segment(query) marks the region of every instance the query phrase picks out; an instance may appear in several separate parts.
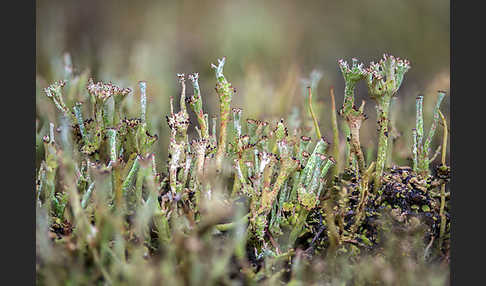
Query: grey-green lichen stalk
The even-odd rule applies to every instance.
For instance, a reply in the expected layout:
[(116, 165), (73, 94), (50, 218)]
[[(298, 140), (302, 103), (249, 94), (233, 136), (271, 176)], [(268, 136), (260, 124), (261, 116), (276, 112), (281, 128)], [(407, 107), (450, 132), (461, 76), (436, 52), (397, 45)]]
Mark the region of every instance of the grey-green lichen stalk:
[(232, 86), (227, 80), (223, 73), (223, 68), (225, 63), (226, 57), (221, 58), (223, 59), (218, 59), (218, 65), (211, 64), (211, 68), (215, 69), (216, 80), (217, 78), (217, 84), (215, 89), (217, 93), (219, 99), (220, 109), (220, 130), (217, 150), (216, 155), (216, 163), (217, 171), (221, 171), (221, 168), (225, 152), (226, 152), (227, 128), (228, 123), (230, 118), (230, 106), (233, 94), (235, 93), (235, 89)]
[(192, 83), (194, 92), (193, 96), (188, 99), (189, 104), (191, 108), (196, 115), (200, 128), (200, 138), (207, 140), (209, 137), (209, 132), (208, 125), (209, 127), (208, 119), (208, 115), (204, 113), (203, 108), (202, 99), (198, 81), (199, 77), (199, 73), (195, 73), (188, 76)]
[(377, 119), (379, 127), (378, 142), (378, 146), (374, 184), (375, 191), (380, 190), (382, 178), (386, 160), (388, 139), (389, 112), (391, 99), (397, 92), (402, 83), (405, 73), (409, 70), (410, 66), (409, 61), (391, 56), (385, 54), (381, 60), (377, 63), (372, 62), (368, 68), (366, 80), (370, 97), (376, 101), (377, 107)]
[(189, 120), (189, 116), (186, 109), (185, 102), (185, 74), (178, 74), (182, 89), (181, 93), (180, 106), (181, 110), (174, 114), (173, 98), (170, 99), (170, 115), (167, 116), (167, 121), (170, 129), (169, 150), (170, 157), (169, 162), (169, 166), (170, 184), (171, 190), (174, 194), (182, 191), (181, 186), (178, 182), (177, 175), (177, 170), (185, 161), (185, 157), (187, 146), (187, 130), (190, 123)]
[(434, 108), (433, 115), (433, 120), (427, 137), (424, 143), (424, 132), (423, 109), (423, 96), (419, 95), (416, 99), (416, 128), (413, 129), (413, 145), (412, 149), (413, 159), (413, 170), (421, 175), (425, 177), (430, 174), (429, 165), (432, 160), (431, 155), (430, 157), (432, 139), (433, 139), (439, 118), (440, 105), (443, 100), (445, 96), (445, 92), (441, 91), (438, 91), (438, 95), (437, 102)]
[(365, 103), (364, 100), (358, 109), (354, 104), (354, 91), (357, 83), (361, 80), (365, 79), (367, 75), (367, 71), (363, 68), (363, 64), (358, 62), (357, 58), (353, 58), (351, 68), (345, 60), (339, 60), (339, 65), (345, 81), (345, 93), (343, 105), (340, 111), (340, 113), (345, 119), (349, 127), (350, 133), (351, 148), (357, 159), (360, 173), (362, 174), (365, 170), (365, 159), (360, 145), (359, 132), (362, 122), (367, 118), (364, 112), (364, 107)]

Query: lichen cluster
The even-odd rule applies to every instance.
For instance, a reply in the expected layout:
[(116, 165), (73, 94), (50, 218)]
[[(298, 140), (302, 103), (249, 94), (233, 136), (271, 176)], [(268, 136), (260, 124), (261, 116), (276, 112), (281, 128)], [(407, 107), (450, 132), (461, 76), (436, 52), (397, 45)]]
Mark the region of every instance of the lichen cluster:
[[(92, 276), (111, 285), (124, 281), (136, 281), (133, 265), (161, 259), (160, 275), (179, 274), (186, 284), (195, 284), (207, 271), (209, 284), (225, 283), (234, 278), (246, 283), (268, 281), (303, 282), (303, 250), (309, 256), (323, 255), (335, 262), (346, 256), (357, 258), (359, 254), (368, 253), (383, 246), (381, 235), (389, 230), (385, 217), (409, 230), (418, 218), (424, 230), (420, 239), (434, 246), (439, 256), (445, 253), (451, 219), (447, 214), (445, 185), (449, 178), (444, 154), (443, 163), (437, 171), (429, 170), (430, 162), (429, 153), (440, 113), (439, 107), (445, 93), (440, 93), (429, 135), (423, 145), (422, 98), (417, 99), (417, 127), (414, 131), (413, 167), (386, 168), (390, 101), (397, 92), (409, 67), (408, 61), (385, 55), (381, 61), (366, 68), (354, 58), (351, 66), (341, 59), (339, 63), (345, 82), (344, 103), (339, 113), (349, 126), (347, 166), (338, 161), (339, 149), (335, 147), (339, 138), (335, 106), (333, 119), (334, 143), (320, 136), (319, 124), (312, 108), (312, 91), (309, 87), (308, 111), (314, 126), (314, 133), (299, 122), (292, 122), (293, 129), (282, 119), (275, 122), (243, 118), (244, 110), (231, 106), (232, 98), (239, 95), (223, 73), (225, 57), (213, 66), (217, 82), (215, 90), (219, 100), (219, 116), (208, 119), (199, 85), (197, 72), (188, 76), (193, 88), (192, 95), (186, 96), (186, 74), (178, 74), (181, 91), (178, 112), (170, 97), (170, 113), (165, 117), (169, 128), (168, 141), (168, 159), (165, 165), (155, 162), (153, 146), (158, 137), (150, 133), (146, 112), (147, 98), (147, 82), (140, 82), (140, 118), (126, 118), (121, 103), (133, 90), (71, 75), (72, 89), (84, 81), (89, 96), (87, 102), (64, 103), (66, 81), (54, 82), (44, 92), (70, 124), (68, 129), (75, 145), (72, 150), (65, 150), (67, 144), (56, 143), (53, 123), (44, 139), (44, 158), (38, 170), (36, 189), (38, 219), (46, 217), (46, 223), (56, 234), (57, 245), (64, 245), (77, 255), (84, 255), (85, 262), (95, 264)], [(376, 102), (378, 117), (377, 159), (366, 163), (360, 143), (360, 129), (366, 118), (363, 101), (359, 108), (354, 105), (354, 94), (357, 83), (362, 80), (367, 82), (370, 97)], [(41, 270), (59, 267), (55, 260), (41, 254)], [(190, 112), (194, 113), (198, 125), (191, 124)], [(195, 128), (197, 136), (190, 139), (190, 128)]]

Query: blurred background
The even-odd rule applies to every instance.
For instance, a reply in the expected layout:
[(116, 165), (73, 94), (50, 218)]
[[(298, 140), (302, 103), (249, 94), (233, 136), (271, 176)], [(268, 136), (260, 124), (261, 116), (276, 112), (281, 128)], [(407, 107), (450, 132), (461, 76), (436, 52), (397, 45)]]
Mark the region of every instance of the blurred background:
[[(53, 81), (63, 79), (63, 56), (67, 51), (71, 56), (75, 73), (80, 73), (88, 69), (96, 81), (111, 81), (122, 87), (130, 87), (134, 92), (124, 102), (137, 117), (139, 92), (137, 82), (144, 79), (148, 84), (149, 115), (152, 133), (158, 134), (160, 139), (156, 148), (158, 157), (165, 161), (167, 145), (165, 116), (169, 110), (169, 96), (177, 98), (180, 88), (175, 74), (199, 72), (205, 112), (217, 116), (217, 97), (214, 90), (215, 76), (209, 65), (226, 55), (225, 75), (237, 90), (232, 106), (243, 108), (243, 118), (249, 117), (269, 120), (288, 119), (294, 108), (305, 104), (305, 90), (313, 70), (319, 71), (322, 77), (317, 86), (315, 98), (321, 131), (328, 138), (332, 138), (329, 88), (334, 87), (337, 107), (342, 107), (344, 84), (337, 62), (341, 58), (350, 61), (354, 56), (367, 66), (372, 61), (378, 61), (385, 52), (411, 61), (411, 68), (407, 74), (393, 106), (392, 121), (397, 136), (392, 163), (409, 164), (411, 135), (415, 122), (415, 96), (424, 94), (425, 131), (430, 127), (432, 109), (436, 101), (438, 89), (449, 91), (450, 63), (450, 2), (442, 0), (430, 0), (294, 1), (286, 0), (272, 1), (128, 1), (114, 0), (96, 1), (36, 0), (36, 66), (38, 89), (36, 101), (38, 124), (44, 126), (49, 121), (57, 122), (56, 112), (40, 91)], [(358, 86), (358, 103), (365, 98), (368, 119), (362, 126), (361, 141), (365, 149), (376, 144), (376, 114), (374, 104), (367, 95), (365, 83)], [(449, 119), (449, 95), (440, 108)], [(440, 144), (440, 136), (436, 136), (435, 147)], [(438, 135), (443, 132), (439, 126)]]

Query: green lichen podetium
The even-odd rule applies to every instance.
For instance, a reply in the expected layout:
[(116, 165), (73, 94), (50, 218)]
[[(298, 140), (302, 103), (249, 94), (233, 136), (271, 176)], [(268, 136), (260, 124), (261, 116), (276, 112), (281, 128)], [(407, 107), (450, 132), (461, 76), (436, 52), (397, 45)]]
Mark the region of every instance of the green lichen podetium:
[(182, 88), (180, 102), (180, 111), (174, 114), (173, 97), (170, 98), (170, 114), (166, 117), (170, 129), (169, 148), (169, 179), (171, 191), (175, 194), (181, 192), (182, 188), (177, 179), (177, 169), (185, 163), (185, 159), (188, 139), (187, 134), (187, 130), (190, 123), (185, 103), (185, 74), (178, 74), (179, 80)]
[(347, 62), (341, 59), (338, 62), (345, 81), (345, 94), (343, 104), (339, 114), (344, 117), (349, 127), (350, 132), (351, 146), (350, 145), (352, 151), (356, 156), (358, 163), (360, 175), (364, 172), (366, 167), (363, 153), (361, 149), (359, 137), (359, 132), (362, 122), (367, 118), (363, 111), (365, 103), (364, 100), (358, 109), (354, 104), (354, 91), (357, 83), (361, 80), (365, 79), (368, 74), (362, 63), (358, 64), (358, 60), (353, 57), (351, 68)]
[(423, 96), (418, 96), (416, 99), (416, 127), (413, 131), (413, 145), (412, 149), (413, 159), (413, 170), (422, 176), (426, 176), (430, 174), (429, 165), (432, 160), (430, 157), (430, 146), (438, 123), (439, 117), (440, 106), (446, 94), (442, 91), (438, 91), (438, 95), (437, 102), (434, 108), (433, 115), (433, 120), (427, 137), (423, 143), (424, 133), (423, 110)]
[(220, 130), (217, 150), (216, 155), (216, 168), (218, 172), (221, 171), (222, 162), (226, 151), (227, 127), (230, 117), (230, 106), (233, 94), (235, 93), (235, 89), (232, 86), (230, 82), (228, 82), (223, 73), (223, 68), (225, 63), (226, 57), (221, 58), (223, 59), (218, 59), (218, 65), (211, 64), (211, 66), (215, 71), (217, 82), (216, 88), (215, 88), (219, 98), (220, 110)]
[[(110, 127), (114, 127), (120, 119), (119, 114), (120, 103), (123, 98), (131, 92), (131, 88), (120, 88), (110, 83), (99, 82), (95, 83), (93, 79), (90, 77), (86, 87), (90, 96), (92, 106), (92, 110), (95, 122), (95, 126), (89, 133), (89, 143), (83, 145), (81, 151), (86, 154), (94, 154), (101, 146), (106, 129)], [(115, 102), (115, 111), (111, 114), (106, 107), (108, 99), (113, 97)]]
[(306, 114), (304, 111), (303, 126), (304, 128), (311, 127), (311, 122), (313, 123), (317, 138), (321, 138), (321, 134), (317, 119), (321, 117), (323, 109), (323, 102), (321, 102), (314, 100), (317, 95), (317, 88), (323, 76), (323, 72), (321, 70), (313, 69), (310, 74), (309, 77), (301, 80), (301, 83), (304, 88), (304, 93), (307, 98), (307, 107), (308, 111)]
[(317, 118), (313, 110), (312, 105), (312, 91), (311, 87), (308, 87), (308, 104), (309, 114), (310, 114), (314, 124), (314, 128), (316, 133), (316, 135), (319, 139), (321, 136), (321, 134)]
[(392, 98), (397, 92), (402, 83), (405, 73), (409, 70), (410, 66), (409, 61), (384, 54), (383, 58), (377, 63), (372, 62), (368, 68), (366, 79), (370, 97), (376, 101), (379, 130), (378, 149), (377, 153), (376, 168), (374, 179), (374, 189), (376, 193), (381, 188), (382, 182), (381, 182), (385, 165), (387, 153), (388, 132), (390, 103)]
[(242, 148), (237, 144), (242, 141), (241, 140), (242, 132), (241, 119), (242, 109), (238, 108), (234, 108), (232, 109), (233, 119), (232, 138), (233, 152), (234, 153), (238, 152), (238, 149)]
[[(327, 148), (328, 142), (322, 137), (317, 143), (312, 154), (306, 164), (300, 176), (299, 181), (300, 179), (299, 186), (297, 192), (299, 202), (303, 205), (303, 207), (309, 210), (317, 205), (318, 193), (318, 187), (315, 182), (316, 182), (316, 176), (319, 176), (321, 168), (322, 164), (327, 158), (323, 155)], [(315, 173), (317, 170), (319, 173)]]
[(331, 106), (332, 109), (331, 114), (331, 120), (333, 135), (333, 141), (334, 143), (332, 147), (332, 153), (333, 155), (336, 160), (336, 164), (334, 168), (333, 169), (332, 175), (336, 178), (339, 174), (341, 163), (339, 159), (339, 148), (340, 144), (339, 133), (336, 108), (334, 92), (334, 88), (332, 87), (330, 88)]
[(66, 105), (63, 98), (62, 91), (63, 87), (66, 85), (66, 81), (62, 80), (55, 82), (50, 85), (46, 88), (44, 90), (45, 93), (48, 98), (52, 100), (56, 107), (66, 116), (70, 119), (72, 124), (76, 124), (76, 118), (73, 113), (69, 109)]
[(93, 79), (89, 78), (87, 86), (87, 89), (90, 95), (93, 106), (94, 117), (98, 127), (103, 129), (104, 128), (111, 127), (115, 122), (113, 115), (117, 113), (109, 114), (106, 109), (105, 105), (110, 97), (118, 97), (123, 98), (132, 91), (128, 88), (120, 88), (115, 85), (111, 83), (107, 83), (101, 82), (94, 83)]
[(146, 126), (146, 111), (147, 105), (146, 90), (147, 86), (145, 81), (141, 81), (139, 82), (140, 92), (140, 96), (141, 114), (141, 121), (144, 126)]
[(192, 83), (194, 92), (193, 96), (189, 98), (189, 104), (191, 108), (196, 115), (200, 127), (201, 139), (207, 140), (209, 136), (208, 121), (208, 115), (204, 113), (202, 105), (202, 99), (201, 95), (198, 81), (199, 77), (199, 73), (194, 73), (188, 76)]
[(324, 179), (330, 168), (337, 162), (331, 157), (328, 158), (323, 154), (318, 151), (324, 152), (328, 144), (321, 137), (321, 139), (316, 146), (300, 178), (300, 183), (298, 189), (298, 201), (302, 207), (297, 214), (293, 228), (289, 236), (289, 245), (293, 245), (296, 240), (302, 233), (308, 215), (312, 209), (318, 205), (320, 194), (324, 186)]
[(293, 172), (300, 166), (300, 162), (296, 159), (291, 156), (291, 147), (287, 140), (283, 139), (277, 143), (278, 144), (281, 156), (280, 160), (281, 164), (280, 171), (271, 191), (269, 189), (261, 194), (261, 204), (258, 213), (265, 214), (269, 212), (280, 190), (284, 183)]
[[(256, 221), (259, 225), (259, 227), (266, 226), (266, 217), (271, 210), (274, 203), (279, 193), (285, 182), (294, 171), (300, 166), (300, 162), (294, 158), (290, 157), (290, 152), (282, 156), (281, 161), (282, 161), (279, 173), (275, 183), (272, 188), (264, 188), (261, 197), (261, 202), (260, 207), (258, 211), (259, 217)], [(285, 145), (288, 143), (284, 140), (278, 145)], [(273, 214), (272, 217), (276, 217)]]
[(45, 153), (45, 158), (43, 162), (42, 168), (44, 175), (44, 181), (42, 185), (43, 187), (38, 190), (39, 194), (39, 198), (42, 194), (44, 197), (44, 203), (47, 207), (48, 214), (53, 206), (55, 201), (56, 175), (59, 166), (58, 159), (59, 155), (57, 146), (54, 137), (54, 124), (50, 122), (50, 130), (49, 135), (43, 136), (43, 141)]
[(190, 175), (195, 176), (195, 195), (196, 207), (198, 207), (203, 189), (201, 185), (203, 180), (204, 170), (205, 156), (209, 141), (206, 139), (200, 139), (196, 140), (191, 140), (191, 148), (194, 153), (195, 159), (195, 169), (196, 173)]
[(144, 156), (148, 156), (152, 145), (157, 140), (157, 136), (152, 136), (147, 133), (147, 123), (146, 119), (147, 101), (147, 97), (146, 93), (147, 85), (145, 81), (139, 81), (140, 92), (140, 96), (141, 118), (140, 117), (141, 123), (138, 127), (136, 132), (137, 144), (137, 149), (138, 153)]

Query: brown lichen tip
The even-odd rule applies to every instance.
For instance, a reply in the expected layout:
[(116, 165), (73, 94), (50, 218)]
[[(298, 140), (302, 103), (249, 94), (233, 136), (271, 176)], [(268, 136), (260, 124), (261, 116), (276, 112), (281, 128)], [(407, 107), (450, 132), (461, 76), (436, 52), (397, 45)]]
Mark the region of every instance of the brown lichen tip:
[(257, 120), (248, 118), (249, 119), (246, 119), (247, 124), (256, 125), (258, 124), (258, 121)]
[(195, 72), (196, 73), (190, 74), (189, 73), (188, 77), (192, 82), (196, 82), (199, 78), (199, 73)]
[(261, 152), (259, 153), (258, 154), (259, 160), (263, 162), (264, 161), (268, 163), (271, 161), (276, 161), (278, 159), (277, 155), (271, 152)]
[(321, 140), (325, 142), (326, 144), (330, 145), (331, 143), (328, 139), (323, 136), (321, 136)]
[(318, 156), (320, 160), (324, 161), (328, 158), (323, 154), (321, 153), (317, 153), (316, 156)]
[(170, 128), (170, 129), (174, 130), (181, 127), (185, 128), (186, 126), (187, 128), (190, 123), (190, 121), (184, 117), (184, 115), (180, 113), (176, 113), (169, 116), (167, 114), (166, 118), (168, 125)]
[(259, 119), (258, 123), (259, 125), (264, 127), (268, 125), (269, 123), (266, 121), (260, 121)]
[(137, 118), (133, 118), (135, 119), (123, 119), (122, 122), (123, 123), (128, 127), (133, 128), (137, 126), (141, 123), (141, 120)]
[(159, 138), (157, 134), (150, 134), (148, 130), (146, 130), (145, 133), (146, 136), (155, 140), (159, 140), (157, 139)]
[(154, 154), (152, 153), (148, 153), (144, 156), (142, 153), (139, 157), (139, 160), (140, 166), (145, 168), (150, 166), (152, 162)]
[(334, 157), (330, 156), (329, 158), (328, 156), (328, 160), (329, 160), (334, 164), (336, 164), (336, 159), (335, 161)]
[(242, 135), (239, 137), (240, 141), (243, 145), (243, 149), (247, 149), (251, 148), (250, 143), (249, 145), (250, 140), (250, 137), (249, 136), (245, 134), (246, 135)]
[(312, 137), (305, 136), (301, 136), (300, 139), (305, 142), (310, 142), (311, 138)]
[(186, 103), (191, 105), (196, 103), (198, 100), (199, 99), (193, 96), (192, 96), (190, 97), (185, 98), (185, 101)]
[(183, 73), (178, 73), (176, 74), (180, 83), (184, 83), (185, 81), (185, 74)]
[(208, 140), (203, 138), (201, 139), (195, 139), (191, 140), (190, 145), (193, 146), (203, 145), (208, 143)]

